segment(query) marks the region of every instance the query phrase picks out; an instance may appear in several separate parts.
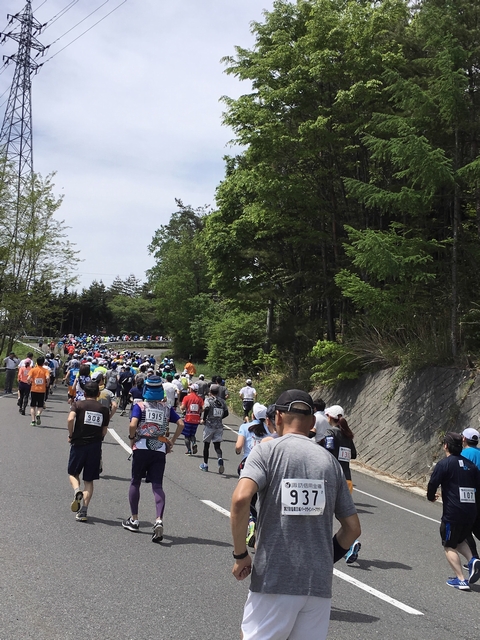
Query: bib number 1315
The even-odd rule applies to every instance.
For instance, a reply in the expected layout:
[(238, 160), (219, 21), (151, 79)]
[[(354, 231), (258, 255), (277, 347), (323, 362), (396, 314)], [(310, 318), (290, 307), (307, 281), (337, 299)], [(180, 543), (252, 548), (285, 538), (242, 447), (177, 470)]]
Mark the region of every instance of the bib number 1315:
[(298, 479), (284, 479), (282, 482), (281, 500), (282, 504), (282, 515), (322, 515), (325, 507), (325, 495), (324, 480)]

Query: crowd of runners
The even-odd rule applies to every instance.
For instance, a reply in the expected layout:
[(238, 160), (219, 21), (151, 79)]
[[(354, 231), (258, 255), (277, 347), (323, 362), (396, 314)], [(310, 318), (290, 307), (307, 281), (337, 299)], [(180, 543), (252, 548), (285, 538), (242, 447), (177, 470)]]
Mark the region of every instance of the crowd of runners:
[[(244, 638), (264, 637), (268, 638), (293, 637), (277, 632), (277, 612), (290, 616), (293, 626), (307, 610), (316, 612), (308, 616), (299, 638), (310, 638), (313, 628), (326, 635), (331, 595), (331, 567), (343, 557), (348, 565), (358, 560), (360, 527), (352, 497), (353, 489), (349, 462), (357, 456), (353, 435), (340, 404), (327, 407), (321, 399), (314, 401), (308, 393), (295, 389), (283, 393), (272, 406), (260, 403), (251, 378), (239, 391), (244, 414), (234, 449), (240, 460), (237, 470), (240, 479), (232, 500), (232, 530), (234, 542), (234, 575), (239, 581), (251, 574), (252, 566), (248, 549), (256, 549), (251, 588), (242, 626)], [(173, 359), (165, 357), (158, 362), (154, 355), (130, 350), (116, 350), (104, 342), (92, 342), (85, 338), (66, 337), (61, 346), (63, 358), (53, 351), (35, 358), (32, 351), (21, 362), (12, 352), (4, 361), (7, 370), (5, 394), (13, 394), (14, 373), (18, 375), (18, 411), (25, 416), (29, 398), (31, 426), (41, 425), (41, 415), (53, 390), (63, 386), (70, 406), (67, 421), (70, 452), (67, 471), (74, 496), (70, 506), (78, 521), (86, 522), (95, 482), (102, 472), (102, 442), (114, 413), (128, 414), (132, 464), (129, 492), (130, 514), (121, 524), (127, 531), (136, 532), (140, 530), (139, 507), (142, 480), (151, 485), (157, 512), (150, 539), (156, 544), (163, 540), (165, 499), (163, 485), (166, 457), (182, 434), (187, 457), (198, 453), (197, 430), (202, 427), (203, 460), (198, 469), (209, 473), (210, 445), (214, 448), (215, 469), (220, 475), (226, 472), (222, 446), (229, 391), (222, 376), (214, 376), (208, 382), (190, 361), (179, 372)], [(442, 442), (446, 457), (437, 464), (429, 484), (427, 496), (430, 501), (437, 499), (437, 489), (441, 485), (444, 507), (440, 533), (448, 563), (456, 573), (446, 584), (463, 591), (480, 578), (480, 563), (473, 535), (480, 537), (480, 516), (477, 507), (480, 494), (480, 433), (471, 427), (460, 434), (448, 433)], [(296, 574), (295, 592), (291, 592), (287, 575), (279, 582), (274, 560), (279, 549), (290, 548), (288, 541), (305, 535), (320, 541), (325, 557), (317, 569), (315, 561), (307, 570), (308, 558), (298, 562), (307, 576)], [(327, 566), (328, 585), (313, 589), (311, 579), (316, 570), (324, 573)], [(311, 518), (290, 519), (291, 515), (321, 515), (328, 512), (330, 521), (318, 527)], [(290, 610), (291, 597), (304, 597), (305, 593), (314, 599), (315, 607), (302, 599)], [(331, 544), (333, 514), (341, 525)], [(459, 552), (467, 559), (462, 568)], [(288, 605), (278, 595), (289, 596)], [(466, 580), (462, 572), (464, 567), (469, 572)], [(270, 574), (275, 574), (274, 582), (268, 582)], [(275, 603), (266, 598), (275, 594)]]

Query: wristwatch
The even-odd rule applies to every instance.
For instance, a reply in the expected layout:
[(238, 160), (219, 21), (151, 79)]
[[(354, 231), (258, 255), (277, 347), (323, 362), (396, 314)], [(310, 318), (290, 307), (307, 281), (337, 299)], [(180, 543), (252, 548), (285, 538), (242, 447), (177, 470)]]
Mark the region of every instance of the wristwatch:
[(133, 436), (128, 435), (129, 440), (134, 440), (136, 436), (135, 435)]
[(234, 559), (239, 560), (246, 558), (248, 555), (248, 550), (245, 551), (245, 552), (241, 554), (237, 554), (237, 556), (233, 551), (232, 554), (234, 558)]

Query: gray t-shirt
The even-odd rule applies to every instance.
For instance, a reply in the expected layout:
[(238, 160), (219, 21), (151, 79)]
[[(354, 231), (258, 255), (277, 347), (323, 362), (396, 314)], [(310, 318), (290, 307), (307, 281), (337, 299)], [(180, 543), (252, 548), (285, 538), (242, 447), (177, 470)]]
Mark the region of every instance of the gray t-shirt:
[(208, 396), (205, 401), (204, 408), (204, 414), (205, 426), (214, 430), (223, 428), (223, 418), (229, 414), (225, 400), (217, 397)]
[[(307, 437), (295, 434), (289, 434), (255, 447), (250, 454), (241, 475), (254, 481), (259, 487), (259, 514), (257, 524), (257, 545), (250, 589), (255, 592), (291, 595), (306, 595), (327, 598), (332, 596), (333, 554), (333, 517), (345, 518), (357, 512), (339, 463), (332, 455)], [(323, 515), (297, 515), (286, 512), (302, 509), (303, 504), (322, 504), (318, 484), (323, 482), (325, 501)], [(298, 506), (282, 507), (282, 486), (285, 504)], [(298, 480), (308, 480), (317, 482), (298, 483)]]

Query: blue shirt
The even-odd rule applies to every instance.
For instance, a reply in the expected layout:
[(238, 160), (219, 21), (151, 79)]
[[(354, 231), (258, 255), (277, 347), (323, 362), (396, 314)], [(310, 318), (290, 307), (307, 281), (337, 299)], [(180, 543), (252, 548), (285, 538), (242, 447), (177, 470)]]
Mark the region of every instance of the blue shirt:
[(471, 461), (480, 469), (480, 450), (476, 447), (468, 446), (462, 450), (461, 456)]
[(253, 422), (247, 423), (242, 424), (239, 430), (239, 435), (242, 435), (245, 439), (243, 447), (243, 458), (247, 457), (250, 453), (254, 446), (262, 441), (266, 437), (271, 435), (266, 426), (264, 425), (265, 432), (263, 436), (259, 437), (253, 432), (249, 431), (249, 427), (255, 424), (259, 424), (259, 420), (254, 420)]

